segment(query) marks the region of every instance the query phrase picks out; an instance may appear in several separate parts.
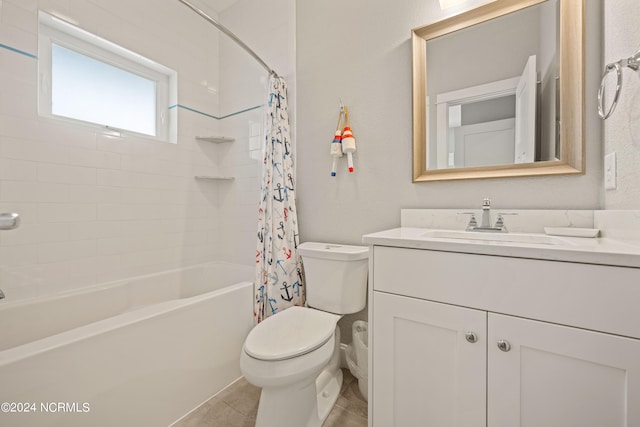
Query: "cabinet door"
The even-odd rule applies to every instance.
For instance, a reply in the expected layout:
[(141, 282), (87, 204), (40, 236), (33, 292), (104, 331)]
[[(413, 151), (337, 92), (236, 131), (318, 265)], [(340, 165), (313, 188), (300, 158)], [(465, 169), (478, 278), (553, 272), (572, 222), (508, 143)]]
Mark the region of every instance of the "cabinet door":
[[(623, 427), (640, 426), (640, 340), (632, 339), (563, 326), (489, 313), (489, 329), (488, 358), (488, 427)], [(498, 340), (506, 340), (510, 345), (509, 349), (504, 342), (501, 350), (497, 344)]]
[[(373, 340), (371, 344), (373, 357), (373, 427), (412, 427), (416, 426), (439, 427), (473, 427), (486, 425), (486, 312), (377, 292), (373, 292)], [(466, 333), (474, 333), (475, 339), (466, 337)]]

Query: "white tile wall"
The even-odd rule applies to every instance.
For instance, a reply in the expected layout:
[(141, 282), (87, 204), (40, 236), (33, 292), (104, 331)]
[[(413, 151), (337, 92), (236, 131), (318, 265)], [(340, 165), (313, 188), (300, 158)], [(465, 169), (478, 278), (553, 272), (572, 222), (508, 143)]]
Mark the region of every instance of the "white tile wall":
[[(218, 120), (181, 108), (171, 111), (179, 120), (178, 145), (125, 136), (113, 137), (93, 128), (37, 117), (37, 59), (0, 47), (0, 211), (18, 211), (23, 219), (20, 229), (0, 233), (0, 286), (10, 298), (28, 297), (213, 260), (219, 257), (219, 191), (216, 184), (196, 182), (193, 175), (217, 173), (219, 164), (216, 151), (195, 142), (195, 135), (218, 134)], [(177, 2), (161, 2), (153, 5), (143, 0), (87, 0), (70, 2), (66, 0), (1, 0), (0, 5), (0, 44), (37, 56), (37, 10), (41, 9), (75, 23), (88, 30), (178, 71), (179, 104), (213, 115), (219, 115), (218, 95), (201, 84), (205, 80), (218, 86), (218, 32)]]
[[(219, 120), (179, 107), (169, 112), (178, 117), (178, 145), (125, 136), (116, 137), (91, 128), (37, 117), (37, 59), (0, 47), (0, 211), (19, 211), (23, 222), (19, 229), (0, 233), (0, 286), (10, 298), (24, 298), (218, 259), (254, 266), (256, 213), (261, 175), (264, 107)], [(141, 0), (0, 0), (0, 43), (37, 56), (37, 10), (46, 11), (178, 71), (178, 104), (217, 117), (266, 103), (266, 72), (238, 47), (178, 2), (150, 2)], [(289, 89), (293, 113), (295, 92), (295, 25), (294, 0), (240, 0), (219, 18), (281, 74), (290, 79)], [(196, 141), (194, 136), (221, 135), (237, 138), (233, 144), (214, 144)], [(235, 181), (220, 183), (194, 180), (194, 175), (235, 175)]]
[[(223, 249), (219, 257), (226, 261), (254, 265), (257, 225), (256, 220), (262, 167), (264, 136), (265, 108), (263, 107), (221, 120), (221, 131), (237, 139), (232, 145), (219, 148), (222, 157), (221, 170), (223, 174), (233, 174), (236, 180), (220, 187), (220, 223), (219, 234)], [(295, 0), (239, 0), (232, 6), (224, 10), (220, 17), (221, 21), (262, 57), (267, 64), (288, 80), (291, 118), (295, 118), (295, 54), (293, 46), (295, 39)], [(221, 38), (220, 43), (220, 81), (219, 90), (221, 114), (226, 114), (252, 107), (266, 104), (268, 75), (261, 66), (242, 50), (226, 38)], [(291, 126), (295, 130), (295, 121)]]

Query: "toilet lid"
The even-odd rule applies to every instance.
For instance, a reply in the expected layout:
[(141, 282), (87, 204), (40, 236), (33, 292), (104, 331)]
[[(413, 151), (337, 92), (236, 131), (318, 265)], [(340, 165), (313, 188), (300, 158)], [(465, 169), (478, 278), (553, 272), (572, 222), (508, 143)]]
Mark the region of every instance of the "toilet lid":
[(264, 360), (282, 360), (292, 358), (312, 351), (320, 347), (332, 337), (338, 320), (341, 316), (313, 309), (294, 306), (266, 319), (254, 327), (247, 337), (244, 347), (247, 354), (257, 359)]

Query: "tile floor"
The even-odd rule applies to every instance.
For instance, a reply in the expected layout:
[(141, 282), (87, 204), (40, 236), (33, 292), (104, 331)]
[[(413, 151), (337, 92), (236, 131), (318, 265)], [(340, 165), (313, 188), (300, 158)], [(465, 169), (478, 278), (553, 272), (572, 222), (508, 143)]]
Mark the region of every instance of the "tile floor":
[[(260, 394), (260, 389), (250, 384), (242, 378), (205, 403), (171, 427), (253, 427), (255, 423), (255, 418), (257, 411)], [(344, 378), (342, 389), (335, 406), (322, 427), (367, 427), (367, 403), (360, 394), (357, 381), (347, 369), (343, 369)], [(298, 427), (298, 426), (283, 426), (281, 427)]]

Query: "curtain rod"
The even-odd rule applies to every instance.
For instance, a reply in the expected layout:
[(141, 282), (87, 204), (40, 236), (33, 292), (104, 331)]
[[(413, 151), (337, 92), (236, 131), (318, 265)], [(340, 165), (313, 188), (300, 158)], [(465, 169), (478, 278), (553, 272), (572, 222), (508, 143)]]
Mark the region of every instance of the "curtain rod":
[(184, 4), (217, 28), (226, 35), (234, 41), (255, 59), (271, 74), (277, 77), (279, 76), (273, 69), (268, 66), (264, 60), (260, 57), (247, 45), (232, 32), (227, 28), (202, 10), (185, 0), (178, 0), (179, 2)]

